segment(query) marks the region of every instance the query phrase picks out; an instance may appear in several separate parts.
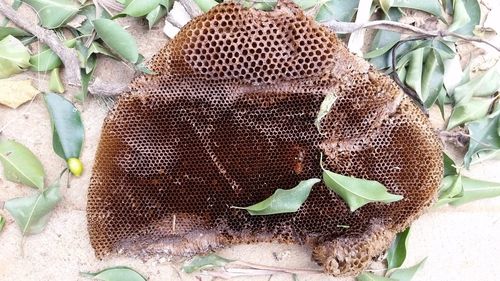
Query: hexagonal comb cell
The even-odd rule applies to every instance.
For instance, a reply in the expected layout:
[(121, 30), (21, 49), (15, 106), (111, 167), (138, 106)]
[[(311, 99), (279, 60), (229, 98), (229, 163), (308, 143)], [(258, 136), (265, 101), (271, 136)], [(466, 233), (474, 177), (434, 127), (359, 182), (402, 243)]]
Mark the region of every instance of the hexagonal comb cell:
[[(351, 55), (335, 35), (306, 16), (292, 3), (281, 1), (273, 11), (268, 12), (246, 9), (235, 3), (220, 4), (207, 13), (194, 19), (151, 60), (150, 67), (156, 74), (139, 76), (131, 84), (131, 91), (122, 95), (106, 120), (99, 145), (88, 197), (88, 224), (91, 242), (98, 258), (119, 250), (132, 255), (193, 255), (235, 243), (274, 242), (302, 244), (313, 249), (313, 257), (327, 272), (337, 276), (357, 274), (388, 247), (395, 234), (408, 226), (433, 200), (442, 175), (441, 147), (427, 119), (389, 78), (376, 72), (363, 60)], [(351, 213), (344, 201), (322, 184), (316, 184), (304, 205), (295, 213), (253, 217), (244, 211), (229, 206), (247, 206), (267, 198), (278, 188), (291, 188), (301, 180), (322, 176), (319, 163), (321, 153), (327, 169), (338, 173), (379, 181), (393, 193), (403, 195), (403, 200), (391, 204), (371, 203)], [(314, 123), (322, 101), (328, 93), (334, 93), (337, 98), (329, 114), (322, 119), (320, 133)]]

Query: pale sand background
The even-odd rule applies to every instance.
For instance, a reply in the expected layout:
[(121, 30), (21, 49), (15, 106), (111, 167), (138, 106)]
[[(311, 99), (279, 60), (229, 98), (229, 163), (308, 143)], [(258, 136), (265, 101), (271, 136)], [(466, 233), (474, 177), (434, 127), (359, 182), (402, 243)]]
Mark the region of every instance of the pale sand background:
[[(0, 233), (0, 281), (88, 280), (78, 276), (79, 271), (96, 271), (110, 266), (121, 265), (131, 266), (152, 280), (197, 280), (194, 275), (187, 275), (180, 271), (181, 263), (153, 260), (145, 262), (125, 257), (115, 257), (100, 261), (95, 258), (87, 235), (85, 212), (87, 190), (95, 152), (104, 118), (108, 109), (101, 99), (90, 98), (84, 105), (79, 104), (86, 132), (82, 160), (86, 168), (82, 177), (71, 179), (71, 189), (62, 188), (63, 202), (57, 207), (44, 233), (26, 238), (23, 256), (20, 248), (21, 234), (16, 224), (4, 209), (0, 213), (8, 220), (4, 231)], [(405, 265), (412, 265), (428, 256), (427, 264), (415, 275), (414, 281), (425, 280), (462, 280), (495, 281), (500, 279), (500, 197), (476, 202), (456, 208), (446, 207), (429, 211), (413, 224), (409, 245), (409, 256)], [(0, 107), (0, 127), (8, 125), (0, 138), (14, 139), (29, 147), (43, 162), (49, 181), (53, 181), (64, 167), (64, 163), (52, 152), (50, 122), (41, 97), (37, 97), (32, 104), (27, 104), (16, 110)], [(269, 244), (233, 246), (218, 252), (221, 256), (262, 264), (289, 267), (318, 268), (310, 259), (310, 251), (301, 247)], [(159, 27), (148, 33), (147, 26), (128, 19), (122, 22), (131, 26), (130, 30), (139, 43), (141, 53), (148, 59), (166, 40)], [(133, 72), (121, 63), (101, 59), (97, 75), (103, 79), (126, 82), (131, 79)], [(491, 161), (475, 166), (468, 174), (481, 179), (500, 181), (500, 161)], [(6, 181), (2, 175), (0, 179), (0, 201), (5, 201), (14, 197), (30, 195), (34, 193), (33, 189)], [(16, 79), (30, 77), (41, 90), (45, 89), (47, 77), (28, 73), (16, 76)], [(354, 280), (335, 278), (324, 275), (299, 276), (299, 280)], [(292, 280), (291, 275), (275, 275), (270, 280)], [(255, 278), (240, 278), (236, 280), (269, 280), (268, 276)], [(276, 260), (274, 253), (282, 257), (281, 261)], [(22, 12), (32, 15), (23, 7)], [(440, 123), (437, 116), (433, 123)], [(70, 91), (66, 96), (70, 96), (75, 91)]]

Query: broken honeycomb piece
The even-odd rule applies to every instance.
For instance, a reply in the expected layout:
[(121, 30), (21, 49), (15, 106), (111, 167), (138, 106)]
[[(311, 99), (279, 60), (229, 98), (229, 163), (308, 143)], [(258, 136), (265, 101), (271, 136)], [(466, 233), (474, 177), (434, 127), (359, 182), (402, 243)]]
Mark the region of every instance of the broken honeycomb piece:
[[(88, 228), (92, 245), (98, 258), (117, 251), (139, 256), (168, 255), (189, 256), (232, 244), (264, 242), (297, 243), (313, 249), (313, 257), (328, 273), (338, 276), (357, 275), (386, 249), (397, 232), (404, 230), (433, 201), (442, 176), (441, 146), (428, 120), (388, 77), (372, 70), (367, 62), (351, 54), (335, 35), (309, 18), (291, 2), (281, 0), (273, 11), (267, 12), (244, 8), (236, 3), (225, 3), (194, 19), (152, 59), (149, 66), (156, 74), (137, 77), (131, 84), (131, 91), (123, 94), (105, 121), (97, 153), (88, 195)], [(245, 211), (229, 206), (248, 206), (269, 197), (278, 188), (292, 188), (302, 180), (321, 176), (320, 159), (322, 153), (326, 168), (335, 172), (381, 182), (391, 193), (403, 195), (404, 199), (390, 204), (370, 203), (352, 213), (342, 199), (322, 184), (315, 185), (308, 199), (296, 213), (252, 217)], [(322, 119), (320, 133), (314, 123), (323, 98), (331, 92), (338, 96), (330, 112)]]

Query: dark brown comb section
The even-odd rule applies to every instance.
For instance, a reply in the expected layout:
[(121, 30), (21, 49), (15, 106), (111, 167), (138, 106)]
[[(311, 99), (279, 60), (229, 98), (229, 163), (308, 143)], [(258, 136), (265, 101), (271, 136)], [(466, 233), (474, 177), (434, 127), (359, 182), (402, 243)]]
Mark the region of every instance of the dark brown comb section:
[[(399, 90), (389, 78), (371, 70), (366, 62), (350, 54), (336, 36), (307, 17), (293, 4), (282, 0), (274, 11), (266, 12), (246, 9), (234, 3), (220, 4), (207, 13), (193, 20), (153, 58), (150, 67), (157, 74), (138, 77), (131, 84), (131, 92), (123, 94), (106, 120), (98, 150), (88, 198), (88, 223), (91, 241), (98, 258), (118, 250), (133, 255), (193, 255), (230, 244), (269, 241), (304, 244), (313, 249), (313, 258), (330, 273), (338, 276), (357, 274), (386, 249), (394, 235), (409, 225), (433, 200), (442, 175), (441, 147), (426, 117)], [(391, 204), (371, 203), (351, 213), (344, 201), (322, 184), (316, 184), (304, 205), (296, 213), (266, 216), (251, 216), (245, 211), (229, 207), (251, 205), (268, 197), (278, 188), (292, 188), (302, 180), (321, 176), (319, 161), (323, 152), (326, 168), (336, 172), (381, 182), (393, 193), (403, 195), (405, 199)], [(314, 123), (324, 96), (333, 92), (337, 97), (330, 113), (322, 120), (320, 133)]]

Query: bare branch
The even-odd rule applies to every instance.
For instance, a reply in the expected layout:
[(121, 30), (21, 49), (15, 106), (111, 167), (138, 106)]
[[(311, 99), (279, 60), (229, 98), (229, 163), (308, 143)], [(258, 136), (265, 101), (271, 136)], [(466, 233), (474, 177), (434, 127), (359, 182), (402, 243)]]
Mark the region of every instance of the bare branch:
[(464, 40), (486, 44), (500, 52), (500, 47), (493, 44), (481, 38), (463, 35), (445, 30), (427, 30), (403, 23), (385, 20), (380, 20), (363, 23), (342, 22), (334, 21), (330, 21), (321, 24), (338, 33), (352, 33), (360, 29), (368, 28), (369, 29), (378, 29), (392, 31), (404, 34), (425, 35), (431, 37), (453, 37)]
[(62, 61), (65, 67), (65, 75), (67, 83), (71, 85), (80, 85), (81, 78), (80, 71), (79, 62), (75, 51), (66, 47), (57, 37), (53, 31), (45, 29), (35, 24), (28, 21), (12, 8), (3, 0), (0, 0), (0, 13), (1, 13), (19, 27), (29, 32), (39, 39), (39, 41), (47, 45)]
[(186, 10), (187, 12), (191, 17), (192, 18), (196, 17), (202, 14), (204, 14), (203, 13), (196, 3), (195, 3), (191, 0), (179, 0), (179, 1)]

